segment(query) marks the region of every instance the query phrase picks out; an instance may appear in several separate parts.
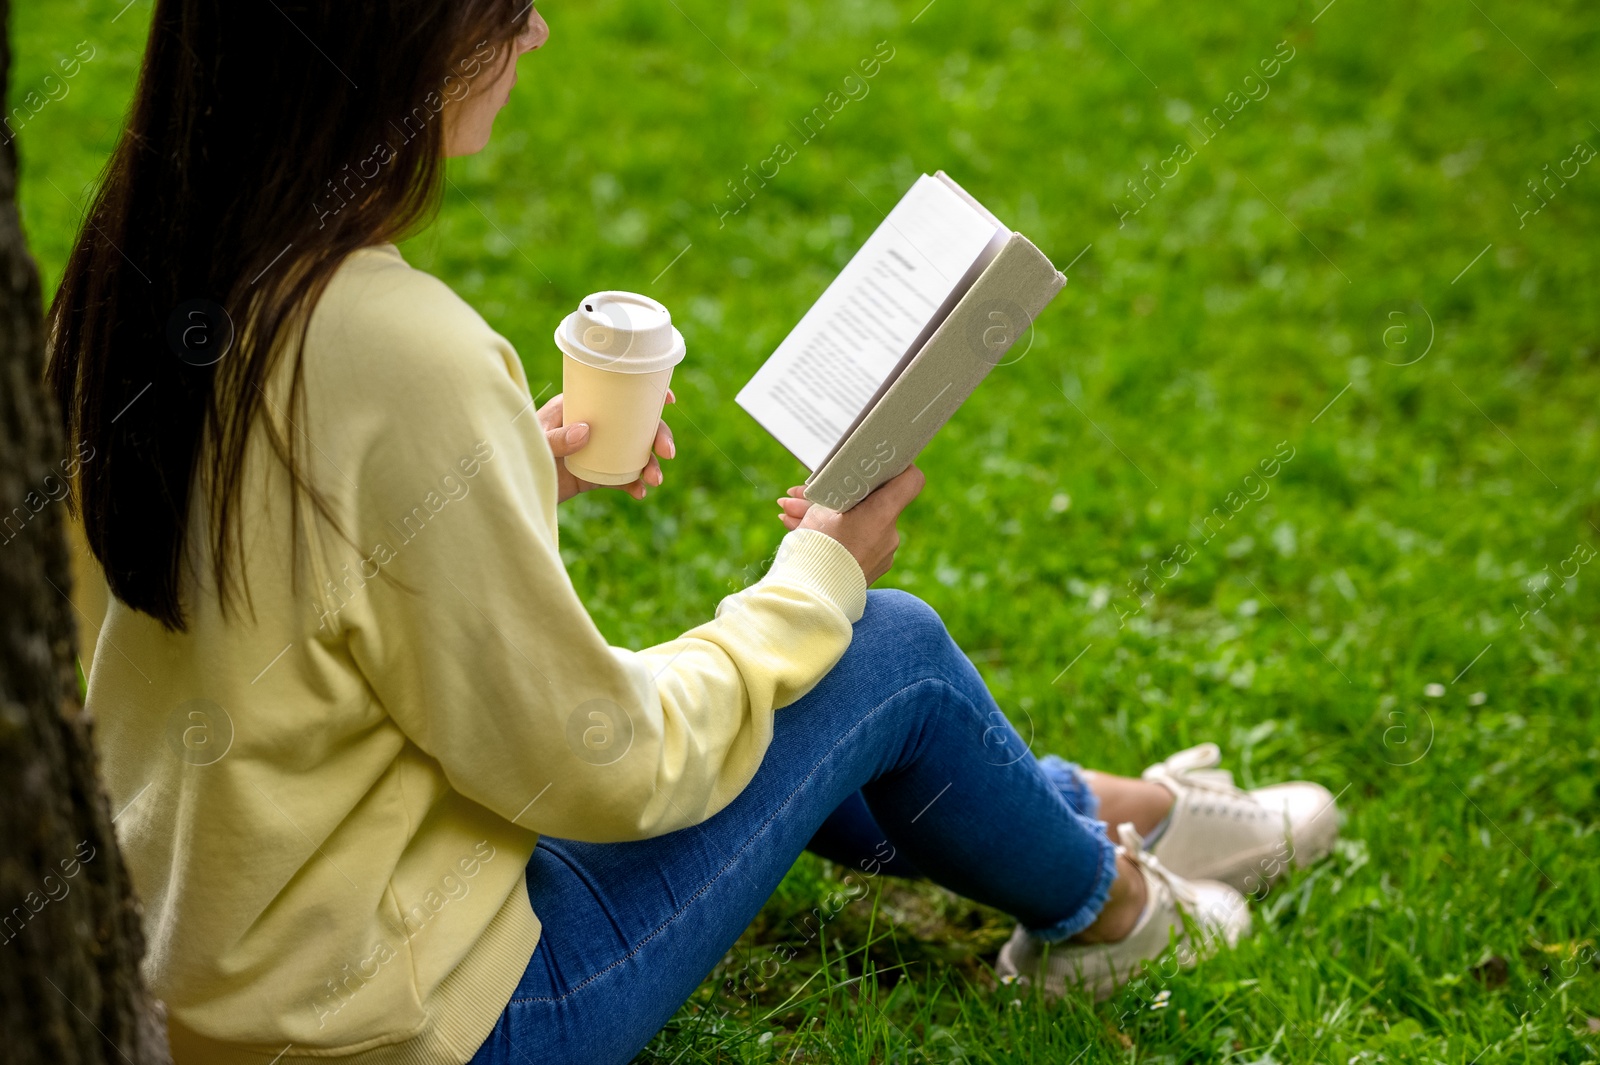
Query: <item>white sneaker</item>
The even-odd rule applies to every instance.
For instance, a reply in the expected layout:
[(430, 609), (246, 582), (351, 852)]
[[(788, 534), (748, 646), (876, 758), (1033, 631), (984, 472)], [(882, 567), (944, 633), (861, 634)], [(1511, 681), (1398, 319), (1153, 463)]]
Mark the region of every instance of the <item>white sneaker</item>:
[(1142, 964), (1163, 957), (1171, 947), (1174, 962), (1186, 969), (1225, 943), (1231, 947), (1252, 928), (1246, 898), (1223, 883), (1185, 880), (1164, 867), (1160, 860), (1143, 848), (1142, 839), (1130, 823), (1119, 826), (1120, 852), (1130, 857), (1145, 879), (1147, 900), (1138, 922), (1127, 936), (1117, 942), (1086, 944), (1068, 942), (1050, 943), (1037, 939), (1019, 925), (1001, 950), (994, 969), (1003, 983), (1030, 983), (1037, 978), (1047, 994), (1061, 995), (1068, 985), (1084, 987), (1098, 999), (1106, 998), (1140, 971)]
[(1231, 772), (1215, 768), (1221, 758), (1217, 745), (1206, 743), (1181, 752), (1143, 771), (1143, 779), (1161, 784), (1174, 794), (1174, 806), (1165, 828), (1149, 849), (1170, 869), (1183, 877), (1215, 879), (1249, 894), (1262, 890), (1292, 865), (1305, 866), (1329, 854), (1337, 837), (1339, 818), (1334, 796), (1320, 784), (1292, 781), (1246, 792), (1235, 786)]

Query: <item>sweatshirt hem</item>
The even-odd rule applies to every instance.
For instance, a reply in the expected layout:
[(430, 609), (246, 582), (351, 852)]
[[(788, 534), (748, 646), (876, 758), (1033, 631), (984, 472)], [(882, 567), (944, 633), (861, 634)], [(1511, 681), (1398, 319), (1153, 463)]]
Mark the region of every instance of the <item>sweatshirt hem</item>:
[(375, 1045), (372, 1040), (346, 1047), (263, 1046), (217, 1040), (193, 1032), (169, 1016), (168, 1032), (173, 1061), (181, 1065), (328, 1065), (465, 1065), (490, 1035), (526, 971), (541, 934), (541, 924), (531, 906), (524, 877), (518, 877), (517, 885), (460, 965), (439, 983), (424, 1004), (428, 1017), (413, 1034)]

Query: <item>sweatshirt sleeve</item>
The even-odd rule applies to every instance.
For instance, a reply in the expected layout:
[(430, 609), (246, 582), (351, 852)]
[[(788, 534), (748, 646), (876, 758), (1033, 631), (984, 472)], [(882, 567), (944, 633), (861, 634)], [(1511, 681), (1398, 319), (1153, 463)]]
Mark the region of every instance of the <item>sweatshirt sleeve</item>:
[(609, 645), (578, 598), (557, 548), (555, 467), (515, 352), (441, 283), (407, 268), (414, 277), (368, 298), (368, 316), (390, 300), (394, 317), (377, 329), (313, 328), (312, 340), (340, 353), (340, 373), (360, 382), (361, 394), (321, 408), (356, 440), (354, 549), (342, 559), (338, 575), (360, 574), (359, 595), (330, 590), (318, 609), (352, 654), (384, 708), (462, 794), (525, 828), (572, 840), (613, 841), (651, 837), (701, 822), (729, 803), (751, 779), (771, 739), (773, 712), (808, 692), (844, 654), (866, 601), (863, 571), (842, 544), (812, 529), (790, 532), (763, 579), (720, 602), (712, 619), (667, 643), (637, 651)]

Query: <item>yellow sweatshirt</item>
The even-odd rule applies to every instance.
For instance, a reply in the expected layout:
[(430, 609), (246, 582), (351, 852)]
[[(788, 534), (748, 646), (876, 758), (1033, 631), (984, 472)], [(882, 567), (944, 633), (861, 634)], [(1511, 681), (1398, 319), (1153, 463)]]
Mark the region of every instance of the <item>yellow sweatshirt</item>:
[(701, 822), (729, 803), (751, 779), (771, 739), (773, 712), (809, 691), (844, 653), (866, 601), (862, 570), (841, 544), (811, 529), (788, 533), (766, 577), (719, 603), (715, 619), (668, 643), (637, 651), (611, 646), (581, 605), (558, 553), (555, 469), (515, 350), (442, 282), (408, 266), (392, 244), (351, 255), (314, 309), (305, 354), (306, 418), (288, 410), (286, 371), (269, 383), (267, 415), (302, 437), (312, 474), (355, 546), (303, 516), (298, 578), (292, 568), (288, 478), (259, 431), (253, 440), (241, 513), (249, 606), (224, 617), (213, 583), (201, 493), (189, 521), (186, 632), (177, 635), (112, 599), (94, 642), (88, 694), (118, 835), (145, 910), (147, 982), (166, 1005), (178, 1065), (205, 1062), (412, 1065), (465, 1062), (487, 1036), (528, 962), (541, 933), (524, 872), (539, 833), (595, 842), (656, 836)]

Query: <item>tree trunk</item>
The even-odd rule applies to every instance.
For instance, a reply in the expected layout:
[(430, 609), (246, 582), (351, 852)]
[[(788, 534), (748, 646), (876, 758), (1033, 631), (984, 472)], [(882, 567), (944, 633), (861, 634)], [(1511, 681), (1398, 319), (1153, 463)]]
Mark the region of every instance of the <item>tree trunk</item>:
[[(89, 736), (91, 723), (78, 698), (72, 611), (61, 470), (64, 453), (55, 411), (42, 383), (43, 343), (38, 275), (25, 245), (16, 204), (16, 152), (10, 141), (0, 147), (0, 783), (0, 1058), (14, 1063), (155, 1065), (169, 1061), (162, 1017), (142, 985), (137, 965), (144, 951), (138, 908), (115, 842)], [(9, 0), (0, 0), (0, 114), (9, 73)]]

